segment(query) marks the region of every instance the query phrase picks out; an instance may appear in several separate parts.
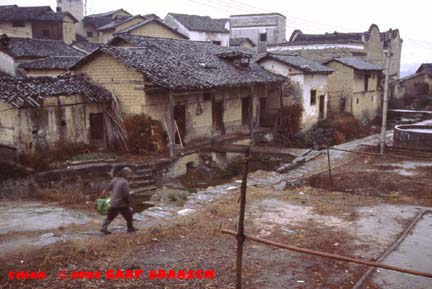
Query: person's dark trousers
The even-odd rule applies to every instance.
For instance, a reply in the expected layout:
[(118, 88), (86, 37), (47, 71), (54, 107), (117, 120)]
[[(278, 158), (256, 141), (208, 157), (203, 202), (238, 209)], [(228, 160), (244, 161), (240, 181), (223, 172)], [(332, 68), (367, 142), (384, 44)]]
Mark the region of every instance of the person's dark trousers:
[(116, 207), (110, 207), (108, 211), (107, 216), (103, 223), (101, 230), (107, 230), (109, 225), (117, 216), (120, 213), (126, 221), (128, 230), (133, 229), (133, 215), (129, 207), (120, 207), (114, 208)]

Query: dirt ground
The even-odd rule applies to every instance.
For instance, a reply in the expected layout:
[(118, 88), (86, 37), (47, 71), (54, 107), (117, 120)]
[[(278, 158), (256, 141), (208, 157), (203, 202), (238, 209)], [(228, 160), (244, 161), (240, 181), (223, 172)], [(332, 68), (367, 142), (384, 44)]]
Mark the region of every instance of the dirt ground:
[[(18, 251), (0, 253), (0, 288), (235, 288), (235, 265), (236, 237), (222, 234), (221, 228), (236, 230), (239, 191), (229, 197), (223, 198), (208, 205), (197, 213), (179, 218), (174, 222), (159, 224), (132, 234), (117, 232), (111, 235), (83, 240), (66, 241), (37, 249), (24, 247)], [(371, 259), (376, 259), (399, 235), (407, 224), (413, 219), (420, 208), (432, 205), (432, 198), (428, 189), (432, 172), (432, 163), (424, 161), (405, 160), (367, 156), (358, 158), (350, 163), (333, 170), (333, 190), (328, 190), (328, 177), (325, 173), (310, 178), (305, 186), (293, 187), (279, 191), (266, 187), (248, 187), (248, 193), (245, 229), (247, 234), (296, 246), (349, 256)], [(246, 241), (244, 250), (243, 277), (244, 288), (351, 288), (368, 267), (291, 252)], [(138, 280), (109, 280), (105, 278), (84, 280), (59, 280), (59, 271), (104, 271), (110, 269), (143, 269), (145, 276)], [(182, 279), (168, 280), (149, 280), (147, 273), (155, 269), (213, 269), (216, 273), (214, 280), (186, 280)], [(7, 280), (8, 272), (13, 271), (45, 271), (49, 277), (42, 280)], [(371, 281), (365, 288), (380, 288)], [(98, 228), (98, 224), (86, 224), (87, 228)]]

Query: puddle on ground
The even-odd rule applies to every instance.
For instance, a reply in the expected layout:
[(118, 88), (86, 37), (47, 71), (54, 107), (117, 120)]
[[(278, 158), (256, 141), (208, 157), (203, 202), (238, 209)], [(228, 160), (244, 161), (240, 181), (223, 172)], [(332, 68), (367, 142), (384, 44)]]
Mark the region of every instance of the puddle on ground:
[(287, 202), (276, 199), (265, 199), (253, 202), (249, 211), (252, 219), (255, 226), (260, 229), (260, 237), (268, 236), (275, 227), (279, 229), (288, 231), (295, 234), (290, 226), (300, 225), (307, 221), (311, 221), (324, 228), (328, 227), (337, 230), (343, 230), (353, 235), (358, 245), (371, 245), (369, 248), (356, 250), (355, 254), (368, 258), (376, 258), (391, 244), (395, 241), (406, 225), (403, 221), (408, 221), (414, 218), (421, 209), (421, 207), (392, 205), (382, 205), (376, 206), (360, 207), (356, 210), (358, 217), (355, 221), (351, 221), (333, 216), (321, 215), (313, 212), (313, 207), (308, 206), (292, 205)]
[[(404, 240), (397, 249), (390, 254), (382, 263), (418, 271), (428, 272), (432, 272), (432, 242), (430, 242), (430, 238), (432, 231), (432, 214), (429, 213), (423, 216), (412, 231)], [(432, 279), (424, 277), (410, 275), (381, 269), (373, 275), (373, 281), (382, 288), (403, 289), (409, 288), (412, 289), (421, 289), (432, 288)]]
[(63, 208), (57, 206), (44, 204), (36, 202), (0, 202), (0, 234), (5, 234), (11, 232), (36, 231), (55, 229), (59, 227), (74, 224), (84, 224), (89, 222), (92, 220), (91, 216), (76, 210)]

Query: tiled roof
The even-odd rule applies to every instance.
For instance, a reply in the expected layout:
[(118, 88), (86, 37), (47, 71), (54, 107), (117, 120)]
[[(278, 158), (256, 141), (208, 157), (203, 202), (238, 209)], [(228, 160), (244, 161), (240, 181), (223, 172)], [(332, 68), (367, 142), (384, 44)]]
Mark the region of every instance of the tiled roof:
[(61, 41), (59, 40), (54, 40), (34, 39), (24, 38), (8, 37), (5, 35), (0, 36), (0, 51), (1, 51), (13, 57), (20, 58), (43, 58), (53, 56), (83, 56), (83, 53), (82, 53)]
[(284, 55), (274, 54), (270, 54), (257, 61), (259, 62), (265, 59), (273, 59), (294, 67), (304, 72), (309, 73), (318, 73), (329, 74), (335, 71), (334, 70), (319, 63), (305, 58), (300, 56), (294, 55)]
[(430, 75), (432, 75), (432, 63), (425, 63), (421, 64), (421, 65), (416, 72), (419, 73), (421, 72), (426, 73)]
[[(252, 55), (240, 52), (238, 48), (221, 47), (208, 42), (204, 42), (135, 36), (126, 34), (118, 37), (125, 39), (136, 46), (132, 48), (123, 47), (105, 46), (79, 61), (71, 70), (82, 64), (90, 61), (95, 54), (102, 53), (109, 55), (131, 68), (142, 73), (152, 82), (161, 87), (174, 90), (205, 89), (220, 87), (233, 87), (264, 83), (272, 83), (284, 81), (284, 77), (278, 76), (266, 71), (256, 63), (251, 61), (248, 65), (239, 64), (242, 60), (247, 62)], [(232, 52), (238, 53), (237, 55), (229, 54)], [(226, 57), (227, 53), (234, 57)]]
[(231, 38), (229, 42), (230, 44), (230, 46), (240, 46), (244, 44), (244, 43), (249, 41), (252, 46), (256, 46), (255, 45), (249, 38)]
[(78, 95), (86, 97), (89, 102), (102, 102), (109, 101), (113, 98), (110, 92), (82, 76), (78, 75), (62, 77), (46, 77), (24, 78), (10, 78), (8, 77), (0, 79), (0, 101), (5, 102), (14, 107), (24, 107), (28, 106), (33, 107), (38, 107), (42, 105), (43, 100), (45, 97), (61, 95), (65, 96)]
[(223, 33), (230, 33), (225, 27), (226, 23), (230, 20), (226, 19), (214, 19), (208, 16), (190, 15), (186, 14), (168, 13), (183, 25), (189, 30), (194, 31), (214, 32)]
[(6, 6), (0, 6), (0, 21), (8, 22), (9, 21), (61, 21), (67, 15), (77, 21), (72, 15), (66, 12), (55, 12), (48, 6), (20, 7), (16, 5), (10, 5)]
[(362, 59), (353, 57), (343, 57), (339, 58), (336, 58), (327, 62), (336, 61), (343, 64), (358, 70), (369, 71), (379, 71), (383, 70), (383, 67), (379, 65), (374, 64)]
[(105, 25), (98, 27), (98, 29), (99, 31), (115, 29), (114, 28), (122, 24), (138, 18), (141, 18), (144, 22), (145, 18), (144, 17), (140, 15), (138, 15), (134, 16), (125, 18), (123, 17), (116, 19), (109, 23)]
[(27, 69), (32, 70), (48, 70), (59, 69), (66, 70), (79, 60), (82, 57), (68, 56), (54, 56), (52, 57), (44, 58), (22, 63), (19, 66), (19, 68)]

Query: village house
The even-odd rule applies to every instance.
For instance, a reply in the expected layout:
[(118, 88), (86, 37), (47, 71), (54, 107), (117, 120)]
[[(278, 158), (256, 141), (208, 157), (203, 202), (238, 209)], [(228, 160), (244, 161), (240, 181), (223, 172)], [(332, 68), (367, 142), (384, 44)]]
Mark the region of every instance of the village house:
[(326, 66), (332, 68), (335, 72), (328, 76), (328, 89), (330, 108), (331, 113), (347, 112), (352, 114), (355, 118), (361, 121), (372, 120), (376, 117), (381, 106), (381, 97), (382, 93), (380, 85), (380, 81), (382, 72), (382, 67), (362, 59), (351, 57), (344, 57), (342, 58), (336, 58), (325, 63)]
[(110, 92), (100, 87), (81, 76), (70, 76), (56, 78), (48, 77), (26, 78), (0, 78), (0, 146), (12, 149), (19, 153), (43, 150), (47, 150), (58, 141), (62, 141), (66, 143), (85, 143), (103, 147), (106, 147), (109, 140), (104, 132), (109, 128), (105, 112), (111, 105), (112, 96)]
[(279, 13), (266, 13), (262, 14), (254, 14), (232, 15), (229, 17), (230, 29), (230, 38), (249, 38), (258, 48), (258, 52), (265, 52), (267, 44), (282, 43), (286, 41), (286, 17)]
[(426, 95), (432, 92), (432, 63), (424, 63), (420, 65), (420, 66), (414, 74), (409, 75), (405, 77), (400, 80), (401, 92), (404, 97), (411, 97), (421, 95)]
[(0, 6), (0, 34), (6, 34), (12, 37), (59, 40), (69, 44), (76, 40), (76, 36), (75, 22), (76, 24), (78, 20), (68, 12), (55, 12), (48, 6), (20, 7), (16, 5), (8, 5), (6, 6)]
[[(25, 73), (19, 68), (20, 64), (34, 60), (50, 59), (43, 62), (44, 67), (51, 66), (49, 69), (58, 70), (60, 60), (54, 57), (72, 57), (78, 58), (86, 55), (60, 40), (51, 40), (37, 39), (8, 37), (7, 35), (0, 35), (0, 71), (1, 71), (11, 76), (25, 76)], [(70, 58), (64, 59), (62, 61), (67, 61), (72, 62)], [(51, 75), (54, 73), (44, 73), (41, 75)]]
[(208, 16), (189, 15), (185, 14), (168, 13), (164, 19), (164, 22), (173, 29), (183, 34), (188, 36), (190, 40), (201, 41), (209, 41), (215, 44), (223, 46), (229, 46), (230, 37), (229, 28), (229, 23), (228, 19), (214, 19)]
[[(151, 36), (158, 32), (176, 36), (177, 38), (179, 33), (174, 34), (172, 30), (168, 28), (159, 21), (152, 21), (160, 18), (155, 14), (143, 15), (145, 16), (137, 15), (133, 16), (128, 12), (122, 9), (111, 11), (105, 13), (95, 14), (84, 17), (83, 24), (86, 35), (84, 35), (89, 42), (94, 43), (106, 43), (113, 38), (114, 34), (124, 33), (132, 27), (132, 30), (137, 34), (146, 34), (146, 31)], [(144, 23), (148, 24), (143, 26), (138, 26)]]
[[(258, 63), (267, 70), (276, 74), (287, 77), (294, 90), (290, 95), (284, 95), (282, 102), (283, 106), (295, 104), (300, 104), (303, 108), (303, 113), (301, 121), (302, 130), (307, 130), (317, 123), (321, 119), (326, 118), (327, 114), (328, 91), (327, 86), (328, 75), (332, 73), (334, 70), (321, 64), (307, 59), (297, 55), (288, 55), (269, 54), (259, 59)], [(278, 109), (279, 103), (272, 104), (268, 103), (268, 105)]]
[(168, 132), (170, 143), (179, 142), (187, 144), (197, 140), (209, 139), (226, 134), (246, 133), (260, 125), (260, 105), (275, 87), (286, 79), (266, 71), (256, 63), (250, 61), (252, 55), (241, 52), (235, 49), (221, 47), (208, 42), (202, 42), (135, 36), (126, 34), (114, 39), (110, 44), (118, 46), (104, 46), (82, 59), (70, 69), (76, 73), (83, 73), (113, 93), (118, 99), (121, 110), (125, 116), (140, 114), (145, 114), (161, 122)]
[(231, 38), (229, 43), (231, 47), (242, 47), (252, 49), (253, 49), (257, 46), (248, 38)]
[[(398, 90), (398, 80), (400, 76), (401, 53), (402, 47), (402, 40), (398, 29), (392, 30), (390, 35), (386, 32), (380, 32), (379, 27), (373, 23), (366, 32), (345, 33), (337, 32), (321, 34), (306, 34), (299, 30), (294, 30), (288, 42), (273, 44), (268, 44), (268, 51), (275, 53), (283, 53), (288, 54), (293, 52), (297, 52), (302, 56), (322, 63), (331, 59), (339, 57), (354, 57), (364, 59), (374, 64), (381, 65), (384, 69), (382, 73), (387, 74), (385, 67), (385, 51), (387, 47), (387, 42), (391, 45), (390, 72), (389, 70), (390, 84), (389, 95), (396, 98), (401, 96)], [(388, 36), (391, 41), (387, 41)]]

